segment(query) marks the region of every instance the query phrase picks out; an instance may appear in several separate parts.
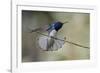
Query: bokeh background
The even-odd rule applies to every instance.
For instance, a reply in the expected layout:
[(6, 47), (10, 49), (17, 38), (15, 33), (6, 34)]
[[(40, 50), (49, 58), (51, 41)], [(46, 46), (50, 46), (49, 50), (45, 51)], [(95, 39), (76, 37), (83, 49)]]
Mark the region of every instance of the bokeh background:
[[(66, 23), (63, 27), (59, 32), (58, 34), (63, 36), (67, 38), (65, 39), (73, 42), (78, 43), (82, 45), (87, 46), (89, 47), (90, 45), (90, 15), (89, 13), (69, 12), (54, 12), (38, 11), (31, 11), (23, 10), (22, 13), (22, 62), (31, 62), (48, 61), (62, 61), (67, 60), (65, 61), (70, 60), (81, 60), (90, 59), (90, 49), (80, 47), (67, 43), (64, 44), (63, 47), (56, 51), (44, 51), (40, 49), (38, 43), (37, 45), (37, 40), (40, 35), (41, 34), (35, 33), (30, 33), (30, 28), (32, 29), (40, 27), (43, 27), (44, 25), (48, 25), (53, 22), (58, 21), (64, 22), (67, 21), (70, 23)], [(42, 30), (41, 33), (43, 33)]]

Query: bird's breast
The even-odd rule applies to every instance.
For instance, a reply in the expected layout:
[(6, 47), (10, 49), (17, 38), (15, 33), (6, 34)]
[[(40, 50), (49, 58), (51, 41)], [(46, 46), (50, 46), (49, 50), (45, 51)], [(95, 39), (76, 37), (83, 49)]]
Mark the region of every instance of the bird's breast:
[(56, 36), (57, 32), (56, 30), (52, 30), (49, 35), (51, 37), (52, 37)]

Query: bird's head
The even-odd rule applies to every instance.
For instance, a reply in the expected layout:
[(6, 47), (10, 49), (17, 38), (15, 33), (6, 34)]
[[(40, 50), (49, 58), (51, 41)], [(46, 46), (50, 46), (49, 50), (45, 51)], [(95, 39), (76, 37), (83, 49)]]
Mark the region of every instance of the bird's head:
[(67, 21), (62, 23), (63, 22), (58, 21), (54, 23), (54, 27), (56, 31), (60, 30), (65, 23), (69, 23)]

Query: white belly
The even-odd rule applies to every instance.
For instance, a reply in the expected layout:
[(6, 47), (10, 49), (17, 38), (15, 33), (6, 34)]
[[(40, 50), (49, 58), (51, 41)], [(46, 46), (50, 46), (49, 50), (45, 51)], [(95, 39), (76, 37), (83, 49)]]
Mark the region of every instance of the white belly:
[(50, 36), (54, 36), (52, 37), (56, 36), (57, 32), (56, 30), (52, 30), (49, 35)]

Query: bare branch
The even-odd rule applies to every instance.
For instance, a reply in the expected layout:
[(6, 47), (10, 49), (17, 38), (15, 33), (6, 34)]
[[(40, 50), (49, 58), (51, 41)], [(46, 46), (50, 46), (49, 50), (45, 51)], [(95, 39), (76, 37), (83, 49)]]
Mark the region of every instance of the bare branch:
[[(90, 49), (90, 47), (84, 46), (73, 42), (60, 39), (55, 37), (51, 37), (51, 38), (62, 41), (72, 44), (79, 47)], [(37, 33), (45, 36), (50, 37), (50, 36), (37, 31), (34, 31)]]

